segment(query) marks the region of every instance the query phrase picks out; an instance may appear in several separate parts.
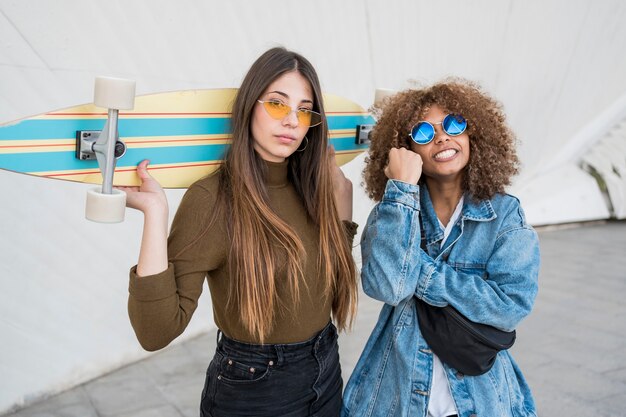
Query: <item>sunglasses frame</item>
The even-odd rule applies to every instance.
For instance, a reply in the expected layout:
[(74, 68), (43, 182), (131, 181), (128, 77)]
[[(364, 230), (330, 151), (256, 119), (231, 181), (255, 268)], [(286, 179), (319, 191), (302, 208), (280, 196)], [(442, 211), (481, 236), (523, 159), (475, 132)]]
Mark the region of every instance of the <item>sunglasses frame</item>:
[[(452, 136), (459, 136), (467, 130), (467, 120), (462, 115), (450, 113), (446, 114), (443, 120), (439, 122), (418, 121), (417, 123), (412, 126), (408, 134), (413, 142), (419, 145), (424, 145), (428, 144), (433, 141), (436, 135), (435, 125), (442, 125), (442, 129), (447, 135)], [(447, 132), (444, 127), (444, 123), (448, 117), (454, 117), (456, 116), (461, 117), (465, 123), (463, 130), (456, 134)], [(413, 135), (413, 131), (422, 124), (428, 124), (432, 129), (432, 137), (425, 142), (419, 142), (415, 139)]]
[[(264, 109), (270, 117), (276, 120), (282, 120), (293, 112), (295, 112), (299, 123), (303, 123), (298, 116), (299, 112), (307, 113), (311, 113), (319, 116), (320, 121), (317, 123), (308, 125), (309, 128), (317, 126), (322, 123), (322, 115), (314, 110), (302, 109), (298, 109), (294, 110), (291, 106), (276, 100), (262, 100), (258, 99), (257, 102), (261, 103)], [(276, 103), (284, 106), (290, 110), (283, 116), (277, 118), (272, 115), (265, 105), (265, 103)]]

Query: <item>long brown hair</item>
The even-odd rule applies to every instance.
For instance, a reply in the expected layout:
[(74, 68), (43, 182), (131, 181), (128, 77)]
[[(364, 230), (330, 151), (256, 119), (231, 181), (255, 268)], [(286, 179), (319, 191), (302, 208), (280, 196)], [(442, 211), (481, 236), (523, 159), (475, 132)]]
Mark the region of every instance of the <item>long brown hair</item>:
[(348, 242), (335, 206), (331, 173), (328, 163), (328, 128), (323, 106), (320, 83), (313, 66), (301, 55), (283, 48), (273, 48), (261, 55), (253, 64), (244, 79), (234, 102), (232, 112), (232, 143), (220, 173), (220, 197), (217, 203), (218, 212), (225, 213), (231, 244), (229, 258), (231, 280), (229, 305), (238, 304), (240, 317), (244, 326), (262, 342), (271, 329), (278, 301), (276, 295), (276, 278), (278, 270), (285, 268), (294, 298), (296, 300), (303, 279), (302, 261), (306, 256), (300, 237), (271, 209), (265, 183), (266, 165), (254, 149), (251, 128), (252, 113), (256, 102), (275, 79), (290, 71), (297, 71), (309, 81), (313, 93), (314, 110), (322, 114), (322, 124), (307, 130), (308, 144), (303, 152), (296, 152), (289, 157), (289, 177), (301, 199), (309, 216), (319, 228), (319, 269), (325, 282), (325, 294), (333, 297), (332, 312), (337, 326), (341, 329), (351, 325), (356, 309), (357, 288), (356, 269)]

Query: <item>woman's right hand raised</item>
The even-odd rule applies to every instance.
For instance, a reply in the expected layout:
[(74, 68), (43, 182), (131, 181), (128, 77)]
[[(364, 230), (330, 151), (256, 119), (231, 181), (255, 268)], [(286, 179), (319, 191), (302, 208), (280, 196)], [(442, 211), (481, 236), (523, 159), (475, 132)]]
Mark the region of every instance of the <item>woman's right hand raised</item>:
[(410, 184), (417, 184), (422, 173), (422, 159), (420, 155), (406, 148), (392, 148), (389, 153), (388, 163), (384, 170), (385, 175), (390, 179), (398, 180)]
[(136, 187), (116, 187), (126, 193), (126, 203), (127, 207), (139, 210), (146, 214), (149, 212), (155, 211), (163, 213), (167, 213), (168, 209), (167, 199), (162, 187), (148, 172), (149, 160), (142, 160), (137, 167), (137, 174), (141, 182), (140, 186)]

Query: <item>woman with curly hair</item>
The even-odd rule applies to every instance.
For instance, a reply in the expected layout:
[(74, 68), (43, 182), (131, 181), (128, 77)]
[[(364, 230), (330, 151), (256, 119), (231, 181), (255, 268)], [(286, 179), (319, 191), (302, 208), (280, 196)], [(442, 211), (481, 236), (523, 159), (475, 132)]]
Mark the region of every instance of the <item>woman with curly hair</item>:
[(470, 81), (450, 79), (427, 88), (400, 92), (384, 103), (380, 119), (372, 132), (370, 152), (364, 173), (366, 188), (370, 197), (379, 202), (370, 214), (362, 239), (362, 283), (366, 294), (385, 303), (378, 320), (344, 392), (343, 416), (418, 416), (422, 417), (473, 416), (536, 416), (534, 401), (525, 379), (507, 349), (514, 339), (514, 329), (531, 311), (537, 291), (539, 248), (536, 232), (527, 224), (518, 200), (504, 192), (518, 166), (514, 135), (507, 125), (501, 105)]

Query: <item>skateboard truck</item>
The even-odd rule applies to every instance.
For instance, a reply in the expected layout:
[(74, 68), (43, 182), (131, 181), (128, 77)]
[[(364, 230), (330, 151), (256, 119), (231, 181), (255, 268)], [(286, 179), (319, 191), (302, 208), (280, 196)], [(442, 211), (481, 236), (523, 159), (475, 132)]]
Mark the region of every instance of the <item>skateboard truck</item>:
[(135, 85), (134, 81), (116, 78), (95, 77), (94, 105), (108, 109), (108, 118), (102, 131), (78, 131), (76, 135), (77, 145), (76, 158), (84, 160), (96, 158), (102, 174), (103, 181), (102, 186), (88, 190), (86, 206), (86, 218), (92, 221), (106, 223), (114, 223), (123, 221), (124, 217), (126, 194), (122, 191), (113, 189), (113, 178), (117, 159), (121, 157), (126, 151), (126, 145), (119, 140), (118, 129), (118, 120), (119, 110), (129, 110), (134, 107)]
[(374, 125), (372, 124), (365, 124), (363, 125), (357, 125), (356, 129), (357, 129), (355, 142), (359, 145), (368, 144), (370, 143), (370, 135)]
[[(398, 91), (389, 89), (379, 88), (375, 90), (375, 95), (373, 107), (374, 109), (372, 113), (378, 118), (380, 116), (381, 110), (380, 110), (384, 100), (388, 97), (394, 95)], [(366, 124), (362, 125), (357, 125), (356, 137), (355, 142), (358, 145), (370, 144), (371, 140), (371, 132), (374, 126), (373, 124)]]
[[(96, 159), (96, 149), (101, 146), (96, 144), (102, 132), (103, 131), (87, 130), (76, 131), (76, 158), (82, 160), (92, 160)], [(124, 142), (121, 141), (117, 136), (114, 149), (114, 156), (116, 160), (122, 157), (125, 153), (127, 148)]]

